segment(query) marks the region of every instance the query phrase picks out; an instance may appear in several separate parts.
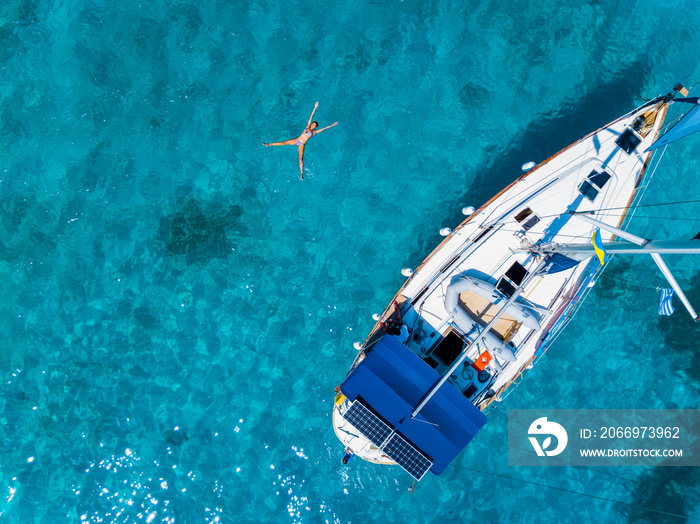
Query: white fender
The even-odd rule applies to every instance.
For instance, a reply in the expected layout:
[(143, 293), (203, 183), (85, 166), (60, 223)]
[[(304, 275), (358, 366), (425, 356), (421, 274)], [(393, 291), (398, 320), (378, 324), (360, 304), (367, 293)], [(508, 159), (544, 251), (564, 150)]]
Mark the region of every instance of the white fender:
[[(448, 303), (457, 305), (459, 294), (466, 291), (472, 292), (490, 301), (497, 307), (501, 307), (508, 300), (493, 285), (473, 277), (463, 276), (454, 278), (446, 290), (445, 302), (446, 308), (449, 312)], [(507, 314), (516, 320), (522, 323), (526, 328), (537, 330), (542, 329), (539, 320), (535, 313), (528, 307), (520, 303), (512, 303), (506, 310)]]

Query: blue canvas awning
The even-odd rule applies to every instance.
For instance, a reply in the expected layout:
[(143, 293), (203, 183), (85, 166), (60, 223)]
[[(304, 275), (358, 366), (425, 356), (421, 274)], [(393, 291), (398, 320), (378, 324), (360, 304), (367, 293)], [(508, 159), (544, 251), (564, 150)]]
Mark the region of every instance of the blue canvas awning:
[(359, 399), (382, 418), (398, 433), (433, 460), (431, 472), (439, 475), (471, 440), (487, 421), (485, 415), (448, 382), (443, 385), (414, 419), (409, 416), (431, 387), (440, 379), (440, 375), (414, 353), (393, 336), (385, 335), (365, 358), (348, 376), (340, 386), (341, 392), (352, 401)]
[(546, 274), (552, 274), (567, 270), (577, 265), (580, 261), (571, 258), (561, 254), (562, 253), (553, 253), (546, 262), (548, 262), (543, 271)]

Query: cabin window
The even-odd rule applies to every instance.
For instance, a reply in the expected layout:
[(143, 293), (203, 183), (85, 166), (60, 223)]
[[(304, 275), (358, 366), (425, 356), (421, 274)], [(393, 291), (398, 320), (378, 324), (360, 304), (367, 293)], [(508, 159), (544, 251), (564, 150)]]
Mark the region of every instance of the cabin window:
[(579, 186), (579, 192), (585, 197), (592, 202), (594, 201), (600, 191), (610, 179), (611, 175), (604, 171), (600, 172), (593, 170), (588, 176)]
[(473, 240), (474, 243), (478, 242), (478, 241), (493, 229), (493, 225), (490, 226), (478, 234)]
[(532, 214), (532, 210), (528, 207), (518, 213), (515, 217), (515, 220), (521, 223), (526, 219)]
[(630, 128), (628, 128), (616, 139), (615, 143), (624, 151), (629, 154), (636, 149), (636, 148), (642, 140), (642, 138)]
[(515, 217), (515, 220), (520, 223), (525, 231), (529, 230), (541, 220), (536, 214), (533, 214), (532, 210), (528, 207), (519, 212)]
[(515, 261), (512, 265), (499, 280), (496, 285), (496, 288), (507, 297), (512, 296), (527, 274), (527, 270), (519, 262)]

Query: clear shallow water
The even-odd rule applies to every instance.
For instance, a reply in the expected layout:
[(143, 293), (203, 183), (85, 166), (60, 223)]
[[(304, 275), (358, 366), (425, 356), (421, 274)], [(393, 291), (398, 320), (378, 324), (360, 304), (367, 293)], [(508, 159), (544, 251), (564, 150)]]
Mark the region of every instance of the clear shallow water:
[[(580, 7), (550, 0), (544, 3), (365, 2), (357, 4), (252, 3), (13, 2), (0, 8), (0, 107), (2, 171), (0, 175), (0, 510), (3, 522), (229, 522), (582, 521), (679, 521), (604, 500), (609, 499), (700, 518), (700, 473), (687, 469), (613, 470), (508, 468), (505, 450), (507, 407), (698, 407), (698, 329), (679, 312), (668, 320), (656, 316), (658, 276), (644, 262), (616, 260), (548, 356), (490, 419), (480, 436), (441, 477), (429, 476), (410, 496), (406, 474), (358, 461), (341, 468), (342, 450), (329, 425), (332, 396), (354, 355), (352, 341), (361, 340), (402, 281), (400, 267), (415, 267), (438, 241), (438, 228), (459, 224), (463, 205), (480, 205), (517, 176), (522, 162), (542, 159), (686, 76), (700, 82), (696, 48), (700, 18), (692, 3), (594, 1)], [(649, 188), (646, 203), (696, 198), (700, 139), (693, 137), (669, 149)], [(657, 237), (694, 235), (698, 204), (640, 210), (633, 231)], [(264, 149), (259, 142), (286, 139), (300, 133), (317, 99), (319, 124), (341, 123), (308, 144), (305, 182), (299, 182), (295, 148)], [(700, 304), (698, 261), (671, 256), (668, 261), (696, 307)], [(670, 218), (661, 227), (650, 216)]]

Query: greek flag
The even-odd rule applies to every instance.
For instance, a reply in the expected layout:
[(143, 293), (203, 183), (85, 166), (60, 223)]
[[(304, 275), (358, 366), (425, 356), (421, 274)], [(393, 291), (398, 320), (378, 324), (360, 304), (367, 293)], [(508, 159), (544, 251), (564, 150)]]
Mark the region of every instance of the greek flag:
[(669, 315), (673, 314), (674, 310), (672, 303), (673, 289), (662, 289), (659, 308), (657, 313), (660, 315)]

